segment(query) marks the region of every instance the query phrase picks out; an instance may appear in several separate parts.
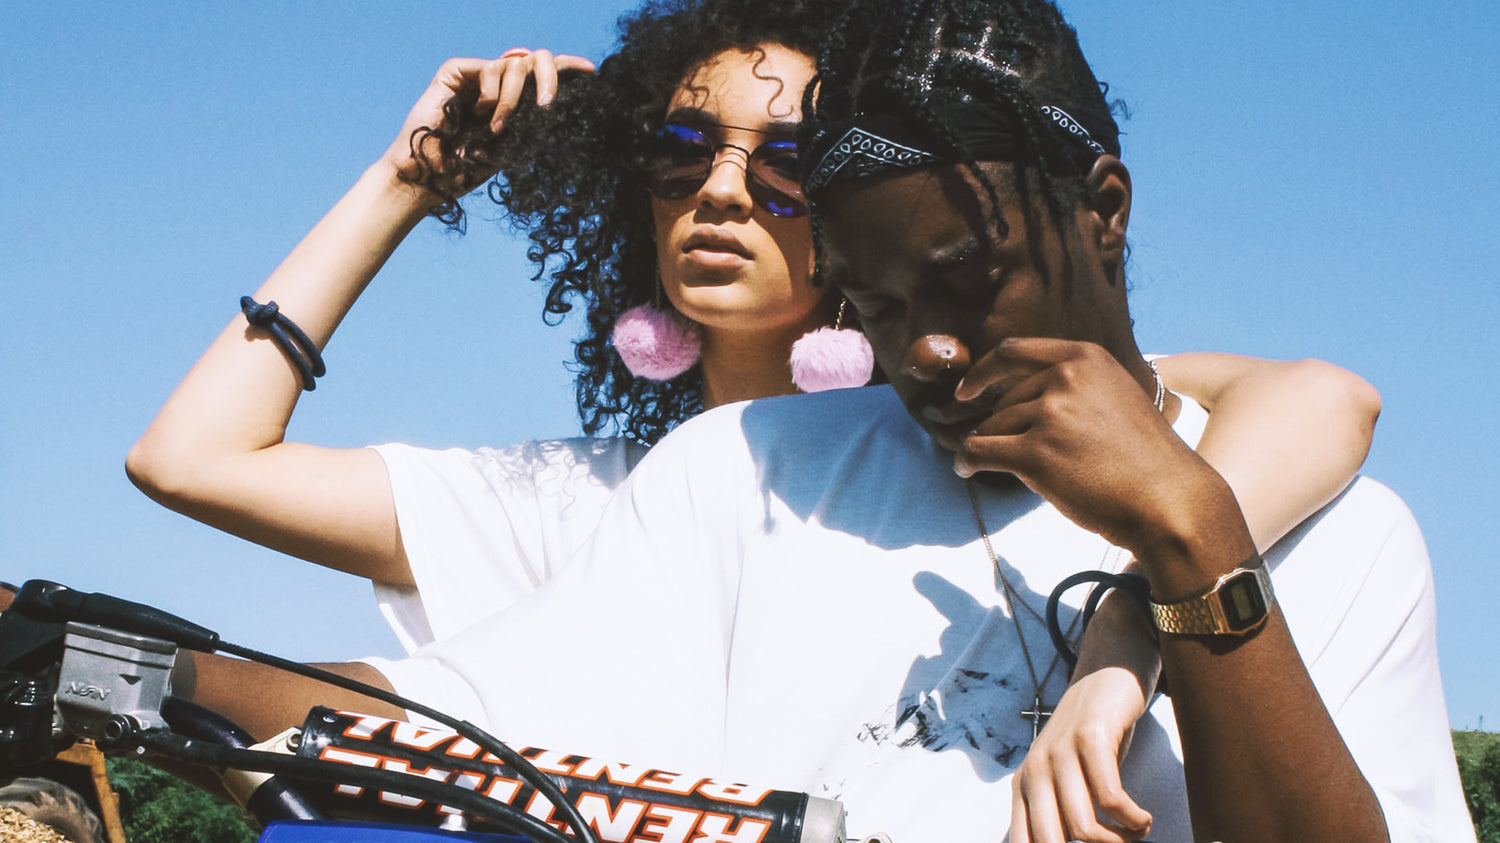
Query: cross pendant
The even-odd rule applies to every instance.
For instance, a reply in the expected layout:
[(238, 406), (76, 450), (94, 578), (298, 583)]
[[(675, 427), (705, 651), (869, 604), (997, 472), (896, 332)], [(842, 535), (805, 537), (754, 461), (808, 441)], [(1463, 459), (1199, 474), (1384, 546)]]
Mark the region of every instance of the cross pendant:
[(1043, 706), (1041, 698), (1036, 696), (1033, 705), (1030, 709), (1024, 709), (1019, 712), (1020, 716), (1031, 721), (1032, 725), (1032, 742), (1034, 743), (1047, 719), (1053, 714), (1053, 708)]

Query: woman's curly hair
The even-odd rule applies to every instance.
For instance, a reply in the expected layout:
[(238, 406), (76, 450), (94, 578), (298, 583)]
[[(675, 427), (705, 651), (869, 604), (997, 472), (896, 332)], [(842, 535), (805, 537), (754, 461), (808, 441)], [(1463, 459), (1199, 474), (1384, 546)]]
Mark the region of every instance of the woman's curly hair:
[(575, 345), (576, 400), (584, 433), (616, 433), (649, 444), (701, 409), (702, 389), (699, 366), (665, 383), (633, 377), (608, 342), (617, 318), (630, 307), (652, 301), (657, 285), (656, 245), (649, 197), (634, 158), (646, 133), (660, 124), (673, 94), (692, 71), (720, 52), (774, 42), (813, 56), (844, 3), (831, 0), (652, 0), (618, 21), (618, 50), (602, 62), (595, 74), (565, 74), (551, 108), (521, 107), (497, 139), (473, 112), (474, 94), (448, 102), (444, 130), (418, 130), (412, 144), (438, 143), (440, 164), (420, 178), (422, 184), (449, 199), (432, 213), (458, 230), (465, 223), (458, 199), (463, 187), (499, 169), (485, 191), (529, 237), (528, 257), (538, 265), (533, 281), (549, 273), (552, 281), (543, 310), (551, 325), (582, 303), (588, 328)]

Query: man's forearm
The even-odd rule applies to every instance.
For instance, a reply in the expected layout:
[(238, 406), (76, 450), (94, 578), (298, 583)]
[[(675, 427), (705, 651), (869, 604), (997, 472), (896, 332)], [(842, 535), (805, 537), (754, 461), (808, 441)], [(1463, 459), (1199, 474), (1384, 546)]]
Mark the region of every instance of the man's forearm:
[[(1195, 838), (1231, 841), (1388, 840), (1379, 801), (1350, 754), (1305, 667), (1279, 609), (1273, 604), (1264, 625), (1246, 636), (1161, 634), (1162, 670), (1171, 689), (1184, 755), (1184, 765)], [(1212, 528), (1175, 545), (1183, 549), (1184, 556), (1142, 560), (1156, 588), (1160, 579), (1181, 589), (1196, 576), (1207, 577), (1232, 570), (1255, 550), (1242, 520), (1223, 515), (1204, 519)], [(1181, 590), (1158, 602), (1188, 597)], [(1203, 591), (1213, 582), (1210, 578), (1194, 591)]]

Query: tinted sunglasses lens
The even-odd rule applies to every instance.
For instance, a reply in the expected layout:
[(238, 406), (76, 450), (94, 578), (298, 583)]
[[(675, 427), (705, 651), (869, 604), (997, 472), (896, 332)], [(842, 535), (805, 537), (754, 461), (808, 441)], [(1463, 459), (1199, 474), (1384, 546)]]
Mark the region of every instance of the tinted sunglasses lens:
[(689, 127), (673, 124), (667, 124), (654, 132), (645, 157), (645, 164), (648, 186), (652, 193), (663, 199), (682, 199), (695, 193), (707, 180), (715, 154), (713, 147), (703, 134)]
[(749, 164), (749, 190), (754, 201), (775, 216), (795, 217), (804, 215), (809, 210), (801, 188), (802, 170), (795, 141), (772, 141), (759, 146), (751, 156)]

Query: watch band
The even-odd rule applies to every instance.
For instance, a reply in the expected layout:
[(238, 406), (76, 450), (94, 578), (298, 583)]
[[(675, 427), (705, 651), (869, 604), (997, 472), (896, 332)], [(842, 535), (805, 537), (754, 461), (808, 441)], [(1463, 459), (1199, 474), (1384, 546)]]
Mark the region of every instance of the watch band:
[(1274, 594), (1268, 568), (1259, 554), (1255, 554), (1234, 570), (1220, 577), (1212, 587), (1202, 594), (1170, 604), (1150, 603), (1154, 625), (1162, 632), (1190, 635), (1242, 635), (1259, 628), (1264, 622), (1274, 602)]

